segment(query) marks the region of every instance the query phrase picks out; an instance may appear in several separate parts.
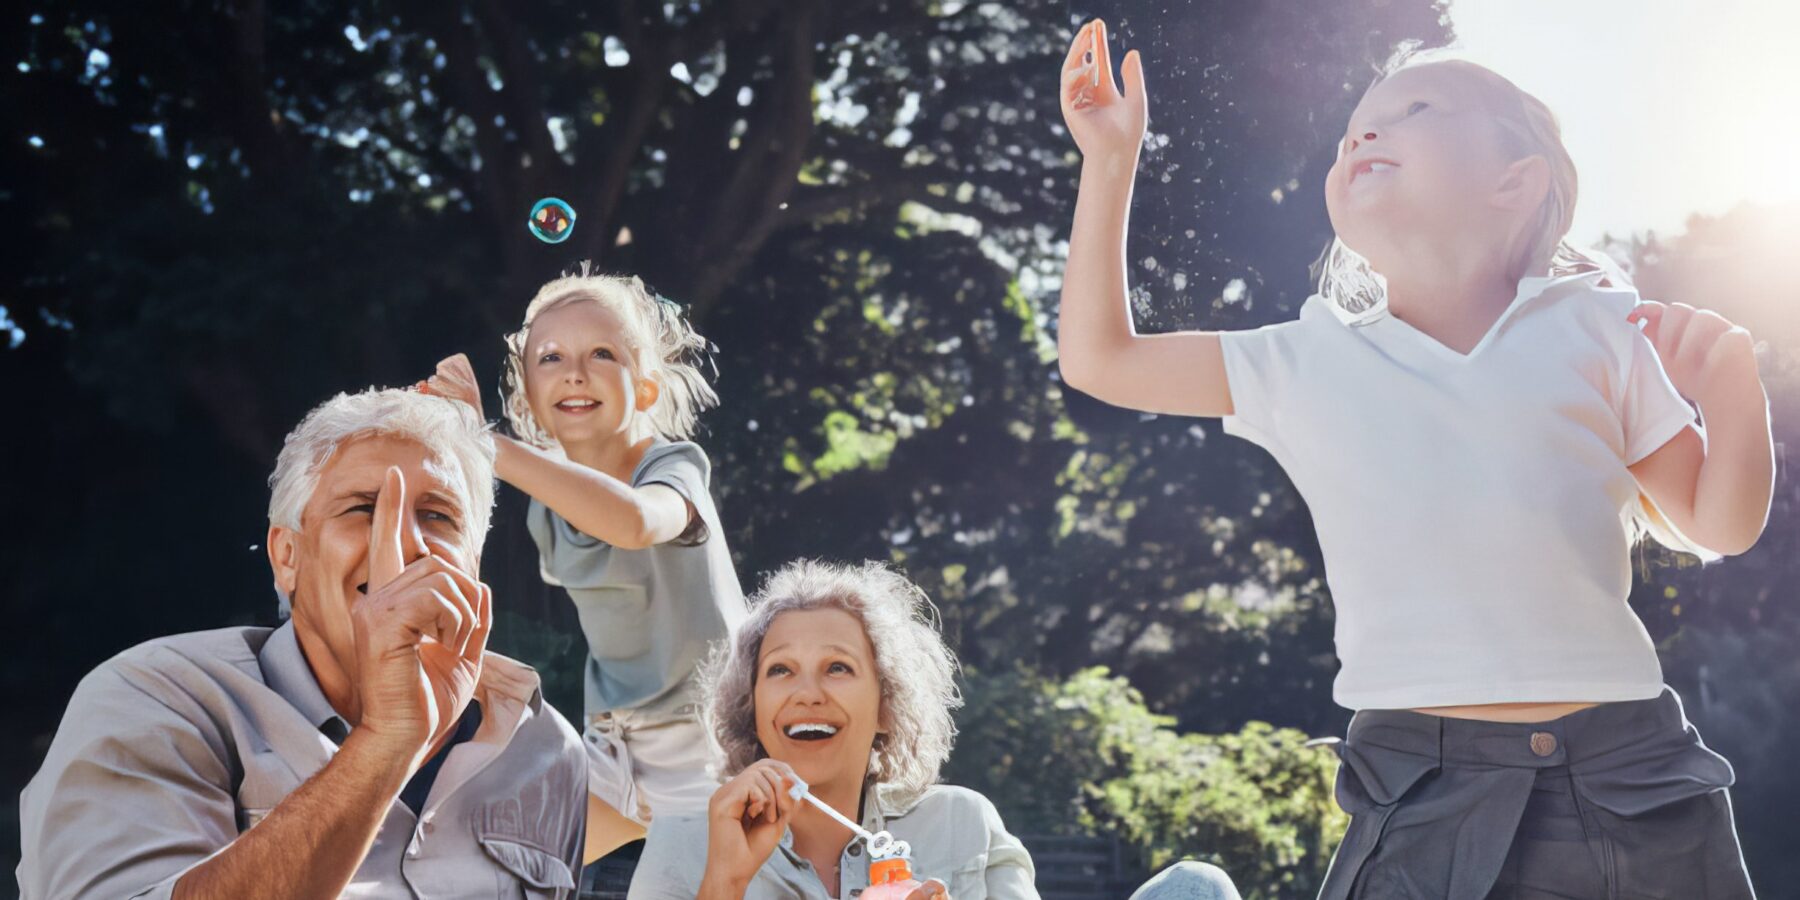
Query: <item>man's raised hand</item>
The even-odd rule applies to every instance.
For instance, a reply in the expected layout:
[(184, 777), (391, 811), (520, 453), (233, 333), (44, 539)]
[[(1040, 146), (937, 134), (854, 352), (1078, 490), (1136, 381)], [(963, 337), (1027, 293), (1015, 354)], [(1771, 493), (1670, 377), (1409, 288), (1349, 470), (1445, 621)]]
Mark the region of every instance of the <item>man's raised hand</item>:
[(409, 752), (414, 769), (423, 762), (427, 751), (448, 732), (473, 696), (492, 619), (491, 591), (448, 560), (430, 554), (416, 529), (401, 470), (389, 467), (372, 516), (366, 595), (351, 609), (357, 646), (360, 717), (356, 727), (371, 730), (399, 752)]

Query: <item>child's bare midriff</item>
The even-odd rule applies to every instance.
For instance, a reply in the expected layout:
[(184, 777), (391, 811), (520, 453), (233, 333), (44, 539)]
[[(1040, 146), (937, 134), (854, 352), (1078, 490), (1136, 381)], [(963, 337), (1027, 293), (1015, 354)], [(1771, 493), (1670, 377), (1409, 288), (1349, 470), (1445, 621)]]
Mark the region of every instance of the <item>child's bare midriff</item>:
[(1450, 718), (1509, 723), (1529, 723), (1551, 721), (1579, 711), (1601, 705), (1595, 702), (1535, 702), (1531, 703), (1508, 703), (1416, 708), (1415, 712)]

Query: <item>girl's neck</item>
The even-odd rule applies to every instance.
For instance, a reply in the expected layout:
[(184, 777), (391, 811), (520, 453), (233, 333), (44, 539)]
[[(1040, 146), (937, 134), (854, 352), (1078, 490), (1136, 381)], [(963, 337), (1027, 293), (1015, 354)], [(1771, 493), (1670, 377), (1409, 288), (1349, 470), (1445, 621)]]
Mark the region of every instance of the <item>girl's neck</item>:
[(621, 481), (629, 482), (637, 465), (655, 441), (655, 435), (647, 435), (634, 439), (625, 434), (575, 445), (564, 445), (563, 449), (566, 456), (572, 461), (611, 476)]
[(1388, 313), (1460, 352), (1467, 352), (1490, 328), (1517, 295), (1517, 282), (1507, 276), (1505, 260), (1495, 256), (1490, 246), (1466, 249), (1432, 246), (1409, 248), (1399, 256), (1406, 262), (1382, 273), (1387, 283)]

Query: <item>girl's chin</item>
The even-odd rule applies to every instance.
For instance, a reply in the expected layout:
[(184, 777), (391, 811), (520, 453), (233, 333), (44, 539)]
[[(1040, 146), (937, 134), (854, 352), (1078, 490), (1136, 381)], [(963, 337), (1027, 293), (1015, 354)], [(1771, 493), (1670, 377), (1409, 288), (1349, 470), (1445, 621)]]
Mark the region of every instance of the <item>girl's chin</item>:
[(616, 423), (604, 422), (598, 419), (575, 419), (565, 416), (554, 420), (557, 426), (555, 434), (559, 442), (566, 445), (602, 442), (622, 434)]

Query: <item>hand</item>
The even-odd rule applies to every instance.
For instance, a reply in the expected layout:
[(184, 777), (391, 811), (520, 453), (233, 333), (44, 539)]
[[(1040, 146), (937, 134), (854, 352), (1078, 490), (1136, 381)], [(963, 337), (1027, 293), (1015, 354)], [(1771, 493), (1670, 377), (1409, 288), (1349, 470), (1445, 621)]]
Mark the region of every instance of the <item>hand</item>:
[(1628, 322), (1647, 322), (1643, 332), (1653, 345), (1671, 382), (1682, 395), (1698, 403), (1704, 411), (1710, 404), (1725, 403), (1761, 391), (1754, 351), (1754, 342), (1748, 331), (1713, 311), (1697, 309), (1689, 305), (1643, 301), (1628, 317)]
[(1123, 154), (1134, 160), (1143, 140), (1147, 124), (1147, 102), (1140, 54), (1134, 50), (1126, 55), (1121, 70), (1127, 93), (1122, 94), (1113, 79), (1104, 23), (1095, 19), (1077, 32), (1061, 72), (1061, 105), (1066, 125), (1084, 156)]
[(939, 879), (934, 878), (926, 880), (910, 892), (904, 900), (951, 900), (946, 884)]
[(403, 551), (404, 477), (398, 468), (390, 467), (376, 500), (371, 531), (368, 594), (351, 609), (355, 633), (360, 716), (357, 727), (381, 736), (397, 752), (412, 753), (412, 769), (423, 763), (425, 752), (451, 729), (474, 695), (492, 622), (491, 590), (441, 557), (426, 554), (407, 563)]
[(465, 403), (474, 409), (478, 419), (482, 419), (483, 413), (480, 387), (467, 356), (461, 352), (439, 361), (435, 374), (414, 386), (422, 393), (439, 396)]
[(709, 803), (708, 816), (707, 877), (732, 885), (746, 884), (774, 851), (800, 802), (787, 792), (799, 780), (787, 764), (771, 759), (762, 759), (754, 763), (715, 791)]

